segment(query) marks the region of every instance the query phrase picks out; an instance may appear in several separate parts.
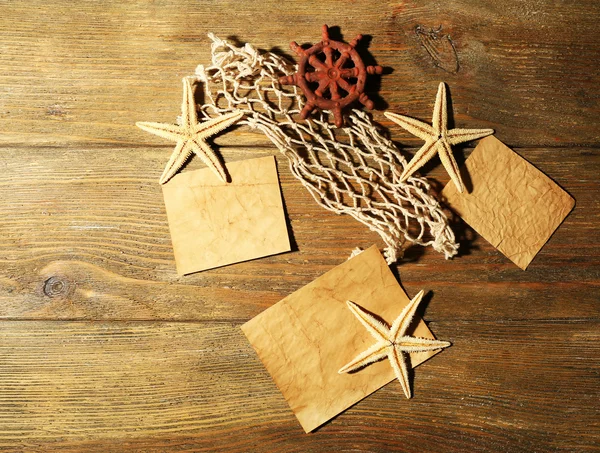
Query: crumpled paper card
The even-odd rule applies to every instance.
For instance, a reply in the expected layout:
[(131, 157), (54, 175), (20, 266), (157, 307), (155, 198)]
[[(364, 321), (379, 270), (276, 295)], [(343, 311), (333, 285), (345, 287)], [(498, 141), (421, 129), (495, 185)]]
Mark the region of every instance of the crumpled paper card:
[(208, 168), (179, 174), (162, 186), (178, 275), (186, 274), (289, 251), (290, 245), (274, 156), (259, 158), (227, 163), (227, 169), (231, 179), (231, 183), (225, 183)]
[(466, 161), (461, 171), (468, 174), (467, 193), (459, 193), (453, 183), (449, 182), (443, 190), (442, 195), (451, 209), (455, 211), (464, 221), (518, 266), (524, 270), (573, 208), (575, 203), (574, 199), (542, 172), (517, 154), (495, 137), (491, 136), (481, 140)]
[[(309, 284), (288, 296), (243, 325), (242, 329), (306, 432), (310, 432), (322, 424), (394, 379), (395, 375), (388, 360), (375, 363), (354, 373), (338, 374), (338, 370), (361, 352), (373, 344), (374, 339), (347, 307), (346, 301), (350, 300), (378, 315), (389, 324), (399, 315), (409, 299), (400, 286), (377, 248), (373, 246), (351, 259), (329, 271)], [(413, 335), (428, 338), (435, 338), (422, 319), (415, 317)], [(416, 366), (440, 351), (431, 351), (410, 354), (412, 367)], [(399, 383), (396, 391), (403, 394)]]

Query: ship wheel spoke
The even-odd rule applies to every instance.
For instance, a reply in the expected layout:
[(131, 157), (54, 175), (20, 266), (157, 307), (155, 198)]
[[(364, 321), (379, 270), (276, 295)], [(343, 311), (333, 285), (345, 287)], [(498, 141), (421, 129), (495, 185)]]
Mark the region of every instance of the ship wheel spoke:
[(311, 65), (316, 69), (321, 69), (319, 70), (328, 71), (328, 67), (314, 55), (311, 55), (308, 60)]
[(338, 86), (337, 82), (333, 81), (333, 82), (329, 84), (329, 90), (331, 94), (331, 99), (334, 100), (339, 100), (341, 97), (339, 93)]
[(324, 76), (325, 78), (326, 73), (318, 71), (314, 71), (316, 72), (310, 72), (306, 73), (305, 77), (307, 81), (312, 82), (318, 82), (323, 79)]
[(324, 78), (319, 81), (319, 85), (315, 92), (317, 95), (322, 96), (324, 92), (325, 89), (330, 85), (330, 81), (328, 79)]
[(354, 67), (355, 68), (350, 68), (341, 70), (340, 72), (340, 76), (344, 78), (350, 78), (357, 77), (358, 75), (358, 68)]
[(324, 53), (326, 58), (325, 59), (325, 65), (329, 68), (333, 67), (333, 52), (331, 48), (329, 47), (325, 47), (323, 50)]
[(347, 82), (346, 80), (340, 78), (340, 79), (337, 80), (337, 85), (349, 93), (351, 93), (354, 91), (355, 87)]
[(345, 53), (343, 53), (337, 61), (336, 60), (335, 67), (340, 68), (342, 67), (349, 57), (349, 55)]

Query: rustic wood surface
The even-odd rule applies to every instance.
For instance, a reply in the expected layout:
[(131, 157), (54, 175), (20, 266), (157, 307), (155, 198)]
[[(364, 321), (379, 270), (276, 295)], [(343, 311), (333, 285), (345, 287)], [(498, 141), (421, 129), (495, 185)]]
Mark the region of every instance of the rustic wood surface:
[[(600, 9), (598, 1), (487, 1), (477, 0), (369, 2), (335, 1), (106, 1), (90, 2), (1, 0), (0, 11), (0, 450), (13, 452), (200, 451), (331, 452), (600, 451), (600, 234), (600, 104), (600, 36), (597, 31)], [(349, 41), (358, 33), (373, 35), (361, 52), (389, 70), (370, 88), (379, 108), (373, 117), (387, 127), (381, 108), (428, 119), (439, 80), (449, 83), (456, 125), (494, 128), (499, 138), (552, 177), (577, 200), (575, 209), (524, 273), (466, 226), (457, 222), (462, 254), (449, 262), (431, 249), (412, 248), (395, 268), (409, 296), (424, 288), (432, 292), (424, 314), (433, 331), (454, 346), (414, 371), (414, 399), (406, 401), (398, 384), (389, 384), (311, 434), (305, 435), (238, 326), (347, 258), (354, 246), (383, 245), (379, 237), (351, 218), (323, 211), (289, 172), (285, 158), (277, 157), (283, 196), (293, 236), (294, 252), (178, 278), (158, 179), (172, 147), (134, 127), (135, 120), (172, 121), (179, 112), (181, 77), (192, 73), (197, 64), (210, 62), (208, 32), (289, 54), (288, 41), (318, 42), (322, 23), (341, 27), (333, 32)], [(263, 136), (240, 127), (215, 139), (226, 161), (278, 153)], [(391, 126), (392, 135), (410, 156), (419, 141)], [(443, 184), (449, 179), (437, 163), (426, 166), (429, 176)], [(462, 148), (457, 154), (462, 161), (471, 150)], [(196, 158), (185, 169), (202, 168)]]

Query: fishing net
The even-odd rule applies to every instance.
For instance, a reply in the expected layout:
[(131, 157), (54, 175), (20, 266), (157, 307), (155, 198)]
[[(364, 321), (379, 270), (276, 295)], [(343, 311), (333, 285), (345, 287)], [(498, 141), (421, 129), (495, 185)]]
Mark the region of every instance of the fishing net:
[(212, 62), (209, 66), (198, 65), (195, 76), (203, 85), (205, 93), (205, 104), (199, 107), (201, 116), (207, 118), (237, 110), (243, 111), (245, 115), (238, 124), (244, 124), (265, 134), (288, 160), (291, 171), (322, 207), (335, 213), (349, 215), (379, 234), (385, 243), (384, 255), (389, 265), (402, 257), (405, 249), (413, 244), (432, 247), (449, 258), (457, 253), (458, 246), (446, 216), (435, 197), (431, 193), (431, 187), (424, 177), (411, 177), (405, 182), (400, 182), (400, 176), (407, 162), (393, 143), (375, 125), (369, 115), (359, 110), (351, 110), (345, 119), (345, 127), (339, 128), (334, 127), (332, 113), (327, 111), (318, 112), (306, 120), (299, 120), (299, 114), (305, 103), (302, 93), (294, 86), (282, 86), (278, 81), (280, 77), (293, 74), (298, 68), (282, 57), (273, 53), (259, 51), (249, 44), (239, 46), (210, 34)]

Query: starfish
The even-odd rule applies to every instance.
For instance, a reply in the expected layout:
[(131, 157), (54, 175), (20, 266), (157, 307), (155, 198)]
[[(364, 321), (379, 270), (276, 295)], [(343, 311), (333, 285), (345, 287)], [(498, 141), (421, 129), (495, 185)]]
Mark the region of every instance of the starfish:
[(413, 118), (385, 111), (385, 116), (405, 129), (412, 134), (424, 140), (425, 143), (408, 164), (401, 176), (399, 181), (403, 182), (432, 158), (438, 152), (442, 163), (458, 190), (462, 194), (464, 187), (457, 164), (452, 154), (451, 145), (455, 145), (484, 137), (494, 133), (494, 129), (447, 129), (447, 107), (446, 86), (443, 82), (439, 85), (433, 113), (432, 125), (423, 122)]
[(408, 366), (404, 353), (428, 351), (449, 347), (451, 343), (444, 341), (409, 336), (405, 334), (410, 324), (425, 291), (421, 290), (409, 303), (393, 323), (391, 328), (381, 322), (355, 303), (347, 300), (347, 306), (377, 341), (371, 347), (360, 354), (339, 370), (340, 374), (354, 371), (358, 369), (387, 357), (391, 364), (397, 378), (400, 382), (407, 398), (411, 398), (411, 392), (408, 380)]
[(188, 78), (183, 78), (183, 93), (181, 125), (151, 122), (137, 122), (136, 125), (144, 131), (154, 134), (177, 143), (160, 179), (160, 184), (164, 184), (172, 178), (193, 153), (199, 156), (219, 177), (222, 181), (227, 182), (227, 177), (223, 165), (209, 145), (204, 141), (209, 137), (216, 134), (234, 123), (243, 116), (243, 112), (234, 112), (202, 122), (198, 122), (195, 102), (192, 88)]

